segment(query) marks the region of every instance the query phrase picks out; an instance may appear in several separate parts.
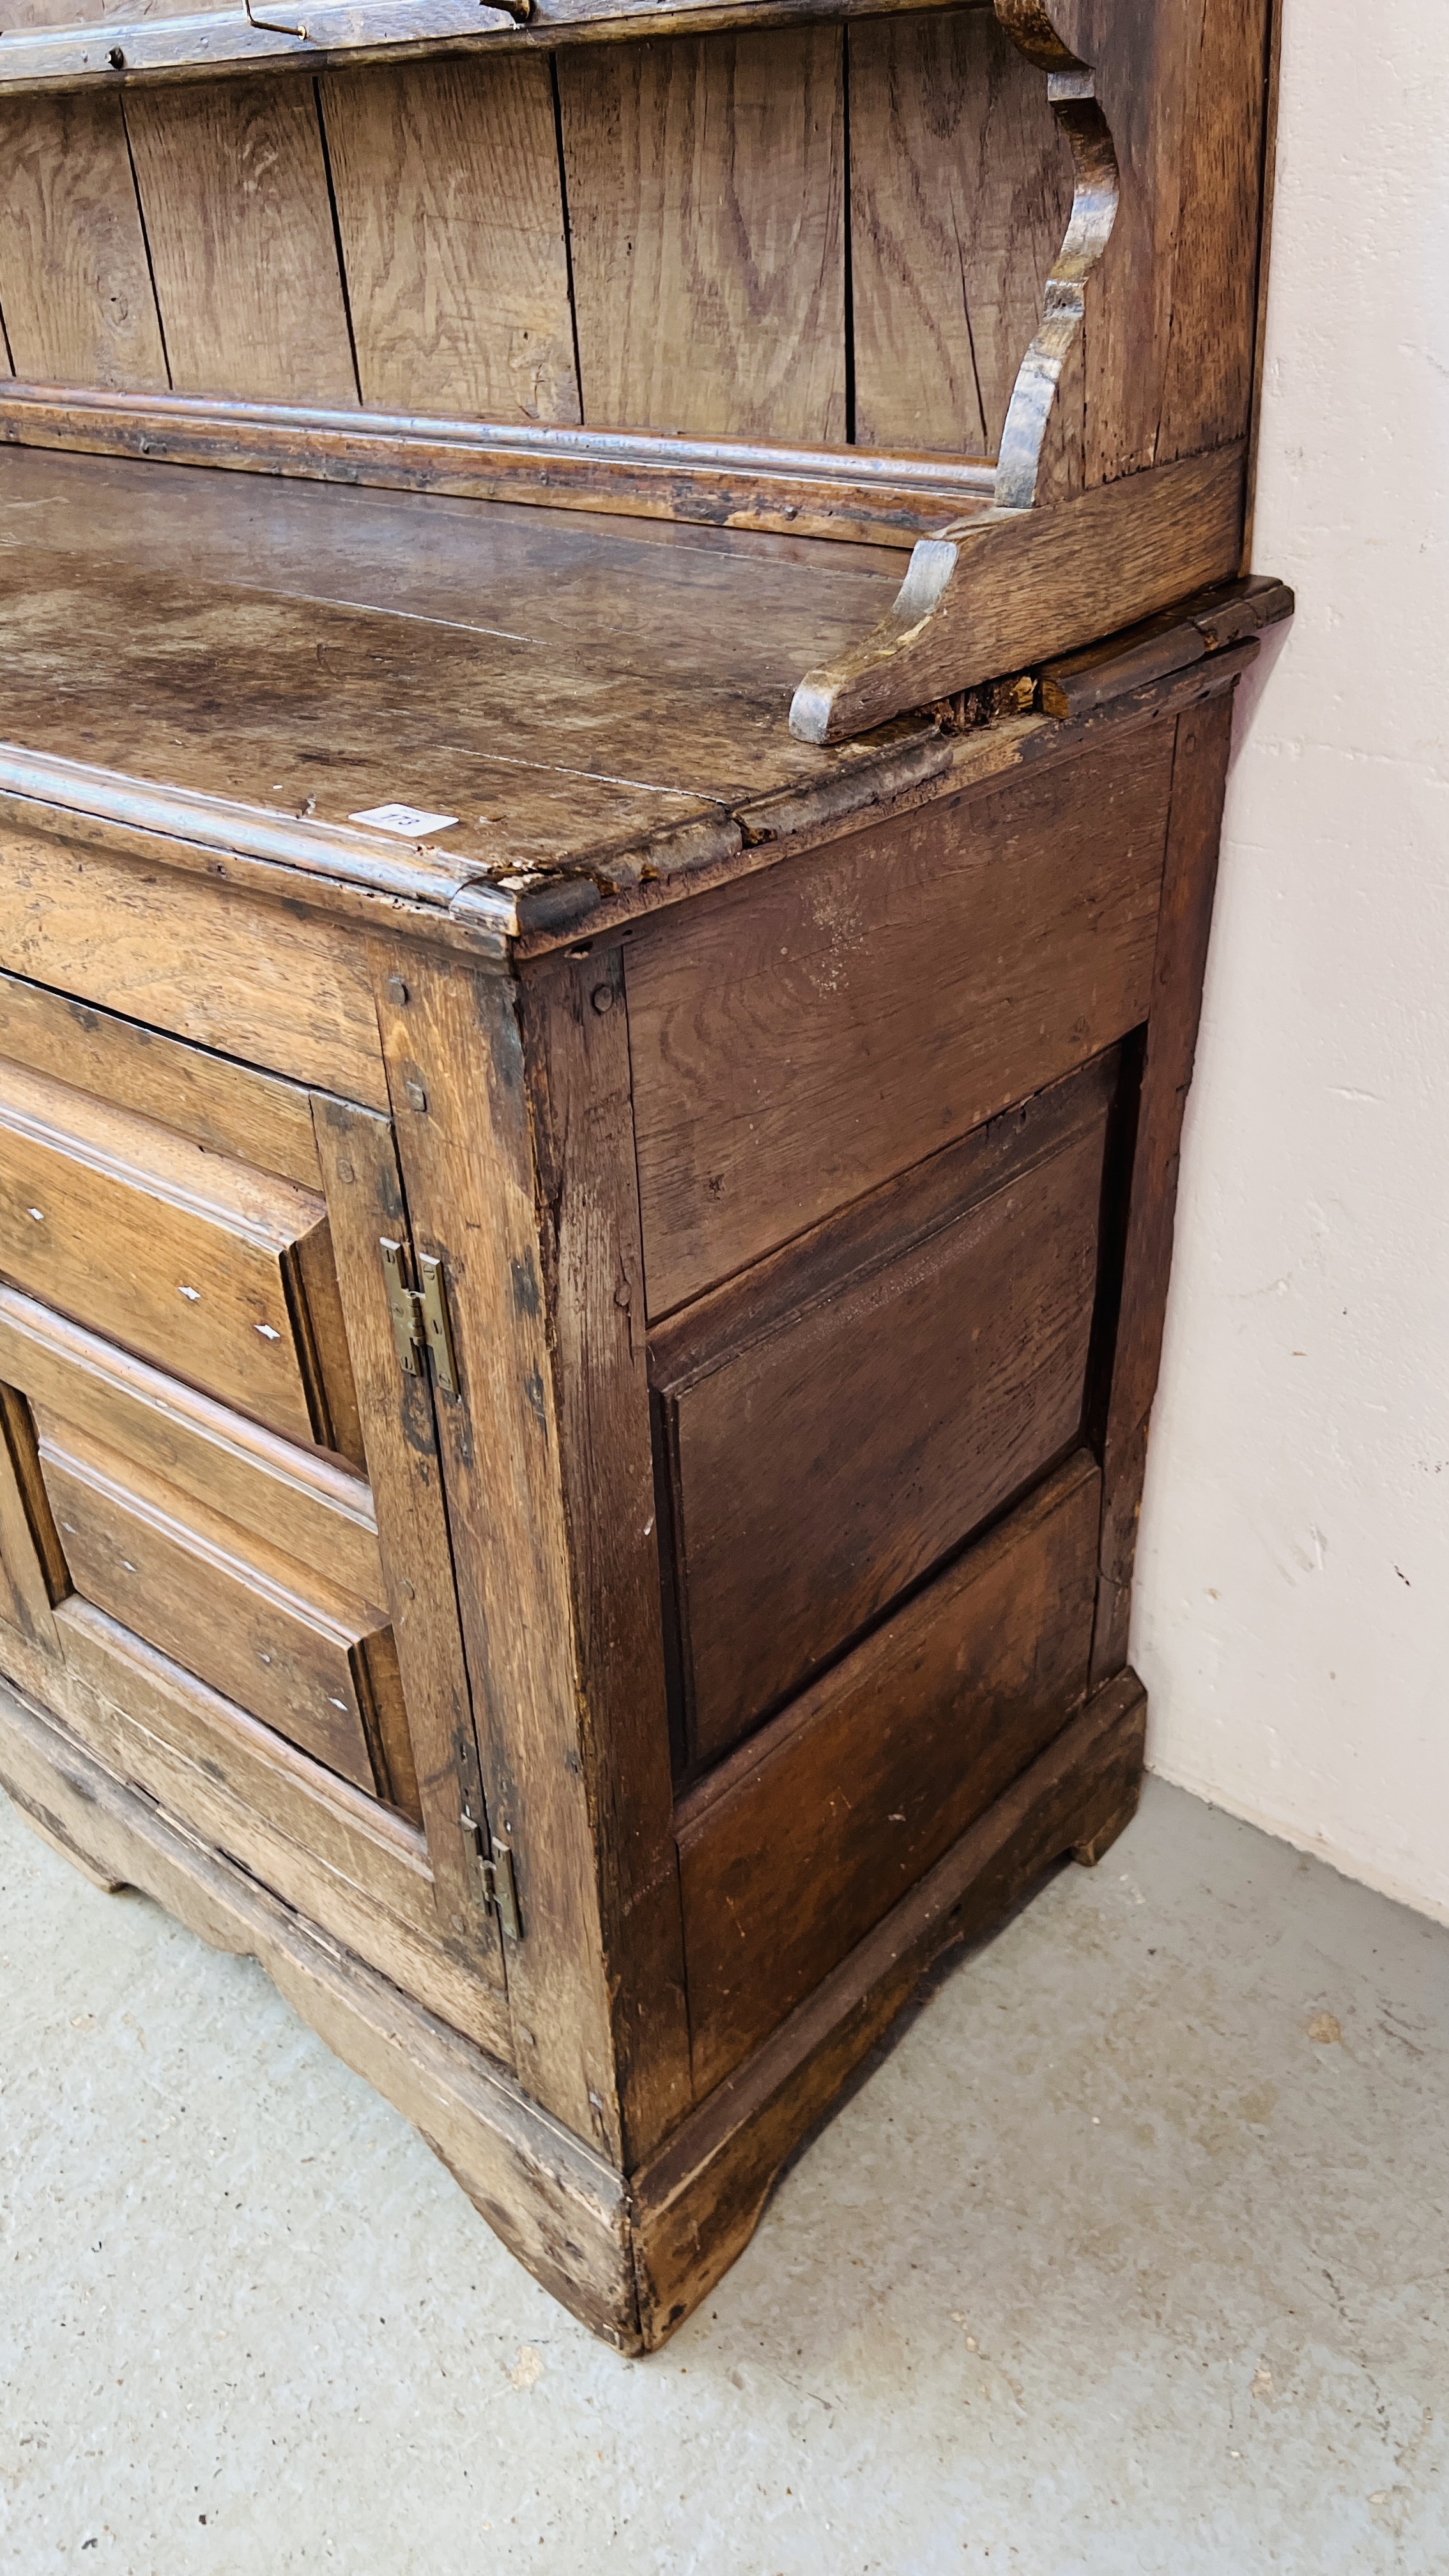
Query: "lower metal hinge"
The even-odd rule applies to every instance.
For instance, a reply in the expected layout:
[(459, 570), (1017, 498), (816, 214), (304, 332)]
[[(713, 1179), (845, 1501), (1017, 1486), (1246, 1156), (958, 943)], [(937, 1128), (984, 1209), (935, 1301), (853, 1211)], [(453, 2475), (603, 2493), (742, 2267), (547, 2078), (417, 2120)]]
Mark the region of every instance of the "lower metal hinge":
[(443, 1261), (433, 1256), (420, 1256), (417, 1263), (420, 1285), (412, 1285), (410, 1252), (405, 1243), (385, 1236), (379, 1239), (385, 1285), (396, 1349), (401, 1367), (408, 1375), (421, 1376), (424, 1353), (431, 1357), (435, 1383), (448, 1395), (457, 1396), (458, 1382)]
[(509, 1846), (497, 1838), (491, 1839), (491, 1852), (485, 1849), (484, 1831), (466, 1804), (459, 1819), (474, 1837), (485, 1904), (496, 1913), (503, 1931), (515, 1942), (522, 1940), (523, 1930), (517, 1896), (513, 1854)]

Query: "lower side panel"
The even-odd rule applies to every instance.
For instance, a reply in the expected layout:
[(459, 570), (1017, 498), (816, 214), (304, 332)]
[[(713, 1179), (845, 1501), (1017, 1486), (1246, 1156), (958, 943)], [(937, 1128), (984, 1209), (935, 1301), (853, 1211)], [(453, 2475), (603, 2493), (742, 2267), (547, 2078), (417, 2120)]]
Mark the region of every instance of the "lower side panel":
[(1101, 1478), (1091, 1454), (1080, 1449), (995, 1528), (723, 1764), (682, 1804), (677, 1821), (695, 2098), (702, 2099), (816, 1987), (1059, 1732), (1086, 1694), (1096, 1580)]

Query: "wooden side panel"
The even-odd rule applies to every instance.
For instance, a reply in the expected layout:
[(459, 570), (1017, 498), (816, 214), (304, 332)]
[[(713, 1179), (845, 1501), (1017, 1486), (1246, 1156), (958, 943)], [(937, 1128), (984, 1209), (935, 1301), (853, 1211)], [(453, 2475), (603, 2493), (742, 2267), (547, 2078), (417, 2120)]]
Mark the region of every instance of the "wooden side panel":
[(380, 1109), (387, 1107), (376, 1012), (357, 944), (280, 905), (258, 905), (196, 878), (0, 827), (0, 966), (207, 1046)]
[(529, 976), (522, 988), (522, 1021), (539, 1173), (545, 1284), (556, 1351), (559, 1436), (581, 1666), (589, 1715), (585, 1756), (599, 1851), (601, 1910), (617, 2051), (625, 2165), (637, 2163), (688, 2109), (691, 2099), (661, 1615), (660, 1580), (622, 958), (602, 947), (581, 959), (557, 958)]
[(15, 372), (21, 379), (128, 390), (166, 390), (169, 382), (118, 95), (82, 94), (0, 99), (0, 310)]
[(1106, 1108), (1102, 1099), (1051, 1158), (806, 1307), (674, 1392), (669, 1401), (678, 1487), (674, 1514), (696, 1761), (717, 1757), (769, 1706), (792, 1692), (1080, 1436), (1093, 1309)]
[(378, 410), (551, 423), (580, 421), (550, 69), (541, 55), (363, 67), (326, 76), (321, 89), (363, 403)]
[(1164, 461), (1241, 437), (1248, 428), (1253, 376), (1265, 115), (1267, 107), (1267, 0), (1216, 0), (1204, 10), (1201, 42), (1193, 75), (1192, 114), (1182, 173), (1172, 313), (1157, 461)]
[(1171, 730), (1144, 726), (1039, 777), (904, 816), (694, 906), (692, 919), (642, 931), (626, 963), (649, 1313), (662, 1314), (1103, 1049), (1146, 1016), (1172, 761)]
[(38, 1416), (40, 1463), (75, 1589), (125, 1626), (363, 1790), (386, 1795), (368, 1740), (364, 1646), (369, 1624), (345, 1598), (313, 1578), (306, 1582), (258, 1538), (150, 1479), (43, 1409)]
[(1031, 0), (1010, 0), (1010, 13), (1037, 42), (1046, 17), (1072, 52), (1093, 67), (1095, 92), (1111, 135), (1122, 183), (1111, 238), (1087, 280), (1083, 351), (1086, 409), (1049, 425), (1047, 447), (1053, 474), (1061, 468), (1064, 442), (1081, 441), (1081, 473), (1086, 489), (1243, 437), (1247, 433), (1261, 203), (1269, 0), (1149, 0), (1125, 10), (1114, 0), (1051, 0), (1048, 12)]
[(1122, 1290), (1105, 1438), (1101, 1573), (1092, 1656), (1094, 1683), (1124, 1667), (1128, 1650), (1132, 1572), (1146, 1461), (1148, 1429), (1162, 1346), (1176, 1204), (1180, 1137), (1198, 1032), (1231, 736), (1233, 698), (1229, 692), (1178, 719), (1169, 832), (1130, 1198)]
[(358, 398), (333, 230), (314, 87), (306, 80), (286, 77), (135, 89), (127, 95), (127, 120), (174, 387), (179, 392), (226, 393), (263, 400), (353, 406)]
[(1041, 321), (1045, 279), (1065, 234), (1072, 193), (1070, 159), (1048, 106), (1044, 74), (1025, 60), (990, 12), (891, 16), (851, 26), (848, 37), (856, 434), (860, 445), (995, 454), (1018, 369)]
[(681, 1818), (680, 1856), (696, 2088), (706, 2094), (828, 1974), (1063, 1728), (1086, 1690), (1100, 1478), (1084, 1454), (738, 1755)]
[(831, 444), (846, 438), (842, 50), (838, 28), (804, 25), (776, 31), (560, 52), (558, 67), (584, 419), (590, 424)]

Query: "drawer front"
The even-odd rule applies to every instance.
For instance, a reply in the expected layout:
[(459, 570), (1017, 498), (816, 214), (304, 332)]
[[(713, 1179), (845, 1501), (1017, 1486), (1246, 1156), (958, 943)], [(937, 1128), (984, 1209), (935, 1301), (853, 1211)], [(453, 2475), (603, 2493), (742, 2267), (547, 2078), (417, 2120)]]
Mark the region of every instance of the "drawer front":
[(1171, 784), (1172, 729), (1149, 726), (993, 795), (960, 797), (895, 820), (698, 902), (686, 923), (666, 918), (638, 934), (627, 955), (627, 993), (647, 1303), (652, 1319), (665, 1315), (1112, 1044), (1146, 1019)]
[(85, 1598), (356, 1786), (395, 1804), (366, 1665), (368, 1643), (388, 1627), (385, 1612), (369, 1610), (267, 1545), (257, 1529), (246, 1530), (151, 1477), (44, 1409), (36, 1407), (37, 1449), (45, 1490), (74, 1587)]
[(1086, 1694), (1095, 1584), (1101, 1478), (1089, 1454), (1079, 1453), (1026, 1503), (717, 1772), (679, 1813), (679, 1858), (695, 2090), (706, 2094), (800, 2003), (1045, 1748)]
[(297, 1441), (336, 1449), (361, 1462), (356, 1410), (322, 1197), (55, 1079), (11, 1062), (0, 1062), (0, 1269), (17, 1287)]
[(444, 1520), (431, 1380), (403, 1370), (393, 1331), (382, 1242), (408, 1244), (393, 1130), (385, 1117), (0, 974), (0, 1656), (37, 1688), (35, 1654), (52, 1659), (55, 1703), (108, 1760), (122, 1719), (127, 1774), (228, 1850), (290, 1854), (308, 1909), (355, 1945), (372, 1924), (374, 1963), (417, 1986), (418, 1940), (432, 1942), (429, 2001), (467, 1977), (501, 1994), (504, 1965), (476, 1866), (479, 1769)]
[(1098, 1228), (1108, 1121), (1117, 1067), (1116, 1052), (926, 1167), (657, 1333), (651, 1347), (672, 1545), (679, 1715), (686, 1767), (702, 1770), (809, 1680), (1081, 1437), (1098, 1275)]

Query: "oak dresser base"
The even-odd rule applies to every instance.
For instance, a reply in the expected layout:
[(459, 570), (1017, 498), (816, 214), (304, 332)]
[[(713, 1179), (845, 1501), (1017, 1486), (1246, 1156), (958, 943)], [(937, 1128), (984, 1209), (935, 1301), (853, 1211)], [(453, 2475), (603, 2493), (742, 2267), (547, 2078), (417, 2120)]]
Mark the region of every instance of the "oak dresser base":
[(655, 2351), (710, 2291), (750, 2240), (778, 2172), (906, 2001), (923, 1971), (949, 1946), (985, 1935), (1063, 1853), (1092, 1865), (1131, 1819), (1139, 1797), (1147, 1696), (1130, 1669), (1100, 1687), (1051, 1745), (767, 2042), (692, 2113), (648, 2162), (626, 2177), (551, 2119), (486, 2055), (103, 1767), (59, 1721), (0, 1685), (0, 1779), (25, 1821), (97, 1886), (137, 1888), (216, 1948), (255, 1957), (302, 2019), (416, 2126), (508, 2248), (591, 2330), (625, 2355)]

